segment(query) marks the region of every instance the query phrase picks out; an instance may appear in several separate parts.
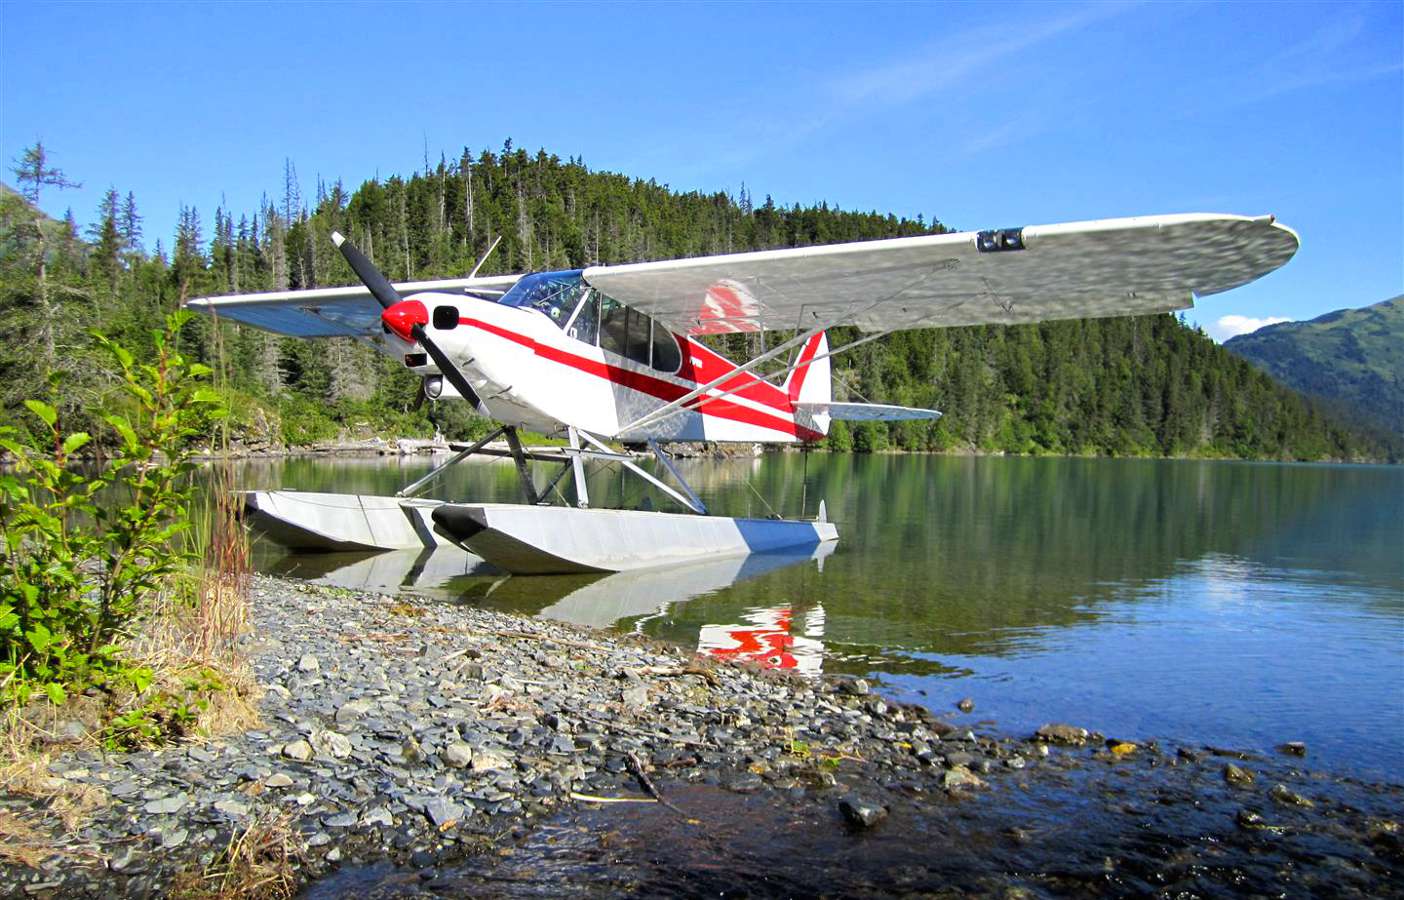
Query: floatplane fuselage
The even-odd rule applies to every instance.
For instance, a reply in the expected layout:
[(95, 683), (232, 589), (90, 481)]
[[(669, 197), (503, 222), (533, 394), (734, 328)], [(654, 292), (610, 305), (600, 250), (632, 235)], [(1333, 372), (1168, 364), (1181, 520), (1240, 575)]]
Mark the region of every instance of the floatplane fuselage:
[[(783, 443), (818, 441), (828, 432), (831, 379), (824, 333), (809, 335), (780, 385), (746, 371), (692, 337), (675, 334), (659, 323), (584, 283), (579, 270), (526, 275), (497, 300), (434, 292), (416, 293), (384, 310), (381, 348), (425, 380), (425, 392), (433, 399), (461, 398), (413, 334), (418, 324), (454, 362), (474, 392), (468, 399), (480, 413), (501, 422), (548, 434), (575, 428), (607, 439)], [(706, 385), (713, 387), (684, 401), (675, 413), (650, 422), (649, 417)]]

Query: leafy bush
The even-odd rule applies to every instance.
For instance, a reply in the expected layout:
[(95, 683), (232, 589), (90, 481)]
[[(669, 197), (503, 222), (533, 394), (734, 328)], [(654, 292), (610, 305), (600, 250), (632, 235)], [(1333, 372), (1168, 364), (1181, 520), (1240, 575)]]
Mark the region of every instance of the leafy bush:
[[(53, 404), (31, 399), (24, 404), (40, 422), (47, 447), (25, 444), (14, 427), (0, 425), (0, 446), (14, 457), (14, 470), (0, 477), (0, 682), (3, 694), (24, 701), (39, 691), (61, 704), (67, 691), (93, 686), (142, 688), (147, 674), (122, 662), (116, 643), (189, 554), (173, 540), (188, 527), (193, 445), (225, 411), (216, 392), (203, 384), (211, 370), (176, 353), (170, 343), (188, 314), (168, 316), (164, 331), (155, 332), (154, 361), (138, 363), (129, 351), (97, 334), (96, 339), (115, 361), (130, 415), (110, 413), (102, 417), (115, 433), (117, 451), (92, 472), (71, 465), (73, 455), (93, 439), (87, 432), (65, 433)], [(103, 500), (114, 492), (122, 498), (114, 503)], [(55, 393), (62, 383), (52, 380)]]

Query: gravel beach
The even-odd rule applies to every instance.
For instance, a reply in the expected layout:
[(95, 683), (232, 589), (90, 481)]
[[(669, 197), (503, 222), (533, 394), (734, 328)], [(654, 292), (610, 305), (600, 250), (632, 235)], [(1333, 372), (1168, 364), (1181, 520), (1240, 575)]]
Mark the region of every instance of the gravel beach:
[[(417, 602), (260, 576), (252, 582), (254, 630), (245, 643), (262, 690), (260, 729), (206, 743), (123, 754), (78, 749), (56, 757), (53, 776), (102, 789), (107, 799), (78, 831), (54, 840), (72, 851), (35, 867), (0, 867), (0, 892), (15, 896), (159, 896), (183, 873), (203, 871), (250, 821), (285, 813), (299, 846), (298, 878), (310, 896), (712, 895), (992, 893), (1008, 896), (1324, 892), (1370, 896), (1404, 894), (1404, 788), (1312, 772), (1300, 746), (1268, 759), (1218, 747), (1137, 745), (1068, 725), (1049, 725), (1034, 735), (1010, 735), (950, 699), (932, 702), (950, 713), (892, 703), (864, 679), (799, 677), (709, 661), (652, 641), (438, 602)], [(32, 806), (34, 801), (0, 794), (0, 811)]]

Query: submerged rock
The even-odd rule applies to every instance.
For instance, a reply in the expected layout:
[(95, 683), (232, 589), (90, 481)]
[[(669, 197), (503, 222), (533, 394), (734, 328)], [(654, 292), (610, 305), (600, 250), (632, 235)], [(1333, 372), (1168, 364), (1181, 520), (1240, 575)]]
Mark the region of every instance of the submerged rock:
[(975, 704), (972, 698), (966, 697), (957, 702), (957, 707), (961, 712), (968, 713), (972, 712), (975, 708)]
[(985, 786), (985, 782), (968, 769), (962, 766), (955, 766), (945, 772), (942, 778), (942, 785), (947, 791), (965, 788), (981, 788)]
[(847, 795), (839, 801), (839, 810), (844, 817), (851, 825), (862, 828), (871, 828), (880, 822), (888, 816), (888, 811), (886, 807), (856, 795)]
[(1234, 764), (1228, 762), (1223, 769), (1223, 777), (1226, 782), (1237, 787), (1244, 787), (1251, 786), (1255, 780), (1254, 774), (1250, 771)]
[(1277, 784), (1270, 790), (1270, 796), (1276, 801), (1285, 805), (1291, 805), (1306, 808), (1314, 808), (1315, 803), (1303, 796), (1291, 790), (1282, 784)]
[(1040, 727), (1035, 734), (1035, 739), (1043, 742), (1073, 746), (1085, 745), (1090, 738), (1090, 733), (1087, 729), (1060, 723), (1049, 723)]

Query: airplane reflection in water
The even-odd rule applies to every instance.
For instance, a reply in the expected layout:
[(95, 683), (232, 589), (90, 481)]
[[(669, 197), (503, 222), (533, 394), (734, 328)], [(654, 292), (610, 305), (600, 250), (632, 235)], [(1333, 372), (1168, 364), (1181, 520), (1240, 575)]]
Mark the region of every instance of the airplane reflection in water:
[[(467, 604), (496, 608), (592, 628), (608, 628), (634, 618), (632, 630), (641, 634), (646, 623), (667, 613), (671, 606), (791, 566), (813, 561), (820, 572), (837, 545), (827, 541), (807, 551), (763, 553), (735, 556), (658, 569), (628, 571), (602, 576), (537, 576), (530, 578), (506, 577), (475, 556), (449, 544), (421, 551), (389, 551), (371, 554), (351, 553), (287, 554), (263, 568), (272, 573), (307, 579), (315, 584), (378, 592), (411, 591)], [(825, 616), (821, 605), (800, 612), (799, 633), (795, 632), (796, 611), (790, 605), (747, 610), (741, 623), (702, 625), (698, 634), (698, 653), (811, 675), (821, 673)]]
[(804, 626), (800, 636), (793, 633), (793, 608), (751, 609), (743, 615), (746, 625), (704, 625), (699, 634), (699, 652), (720, 658), (757, 664), (762, 667), (791, 670), (810, 677), (821, 673), (824, 648), (820, 639), (824, 634), (825, 614), (822, 606), (815, 606), (804, 613)]

